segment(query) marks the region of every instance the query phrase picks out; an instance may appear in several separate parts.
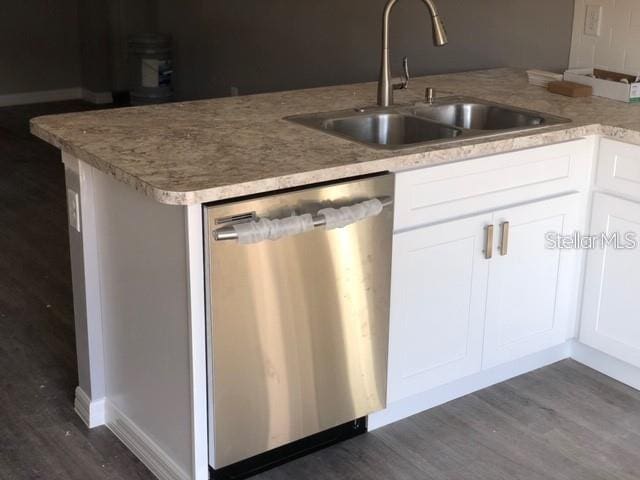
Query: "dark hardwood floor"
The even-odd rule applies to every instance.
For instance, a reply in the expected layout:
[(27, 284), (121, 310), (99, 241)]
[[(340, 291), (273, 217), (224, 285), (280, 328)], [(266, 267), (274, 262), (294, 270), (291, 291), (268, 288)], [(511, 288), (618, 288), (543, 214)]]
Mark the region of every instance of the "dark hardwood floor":
[(78, 102), (60, 102), (43, 105), (0, 108), (0, 480), (45, 479), (49, 480), (146, 479), (154, 478), (138, 460), (104, 427), (89, 431), (73, 411), (74, 390), (77, 382), (65, 199), (64, 171), (58, 151), (29, 134), (28, 119), (38, 115), (88, 109), (88, 105)]
[(374, 480), (381, 479), (489, 480), (631, 480), (640, 478), (640, 393), (571, 360), (567, 360), (465, 397), (331, 448), (300, 459), (258, 476), (255, 480), (328, 479)]
[[(104, 427), (89, 431), (73, 412), (73, 394), (76, 384), (76, 371), (63, 170), (58, 151), (29, 135), (27, 120), (36, 115), (91, 108), (81, 103), (67, 102), (54, 104), (0, 109), (0, 480), (46, 479), (50, 480), (153, 479), (143, 465)], [(640, 393), (570, 360), (559, 363), (468, 396), (400, 422), (302, 458), (255, 477), (262, 480), (318, 479), (383, 480), (637, 480), (640, 476)]]

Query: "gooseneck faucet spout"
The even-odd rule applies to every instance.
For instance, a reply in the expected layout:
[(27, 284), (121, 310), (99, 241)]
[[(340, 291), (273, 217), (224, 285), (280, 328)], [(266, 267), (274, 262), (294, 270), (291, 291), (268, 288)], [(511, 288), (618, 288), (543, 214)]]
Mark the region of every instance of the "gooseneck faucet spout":
[[(398, 0), (388, 0), (384, 10), (383, 19), (382, 48), (382, 54), (380, 74), (378, 89), (378, 105), (386, 107), (393, 104), (393, 90), (399, 88), (405, 88), (408, 80), (408, 68), (405, 61), (405, 78), (403, 84), (393, 85), (392, 80), (390, 61), (389, 40), (389, 23), (391, 11)], [(447, 35), (444, 24), (439, 16), (435, 3), (431, 0), (422, 0), (428, 8), (432, 18), (434, 42), (436, 46), (442, 46), (448, 43)]]

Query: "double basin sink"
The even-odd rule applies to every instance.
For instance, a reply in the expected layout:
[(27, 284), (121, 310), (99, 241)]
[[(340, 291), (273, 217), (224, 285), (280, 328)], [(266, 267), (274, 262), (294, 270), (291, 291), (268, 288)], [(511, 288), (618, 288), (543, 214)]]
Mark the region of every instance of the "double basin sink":
[(508, 133), (566, 123), (570, 120), (543, 113), (516, 108), (469, 97), (447, 97), (430, 104), (400, 105), (389, 107), (378, 107), (301, 115), (286, 118), (291, 121), (376, 148), (395, 149), (413, 147), (469, 138)]

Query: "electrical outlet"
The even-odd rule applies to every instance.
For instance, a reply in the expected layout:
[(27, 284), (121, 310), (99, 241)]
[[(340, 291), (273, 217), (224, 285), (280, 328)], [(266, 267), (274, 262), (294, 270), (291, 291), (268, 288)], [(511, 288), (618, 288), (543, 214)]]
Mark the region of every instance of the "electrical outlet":
[(67, 189), (68, 222), (70, 226), (78, 232), (81, 230), (80, 223), (80, 210), (79, 197), (78, 193), (70, 189)]
[(596, 36), (600, 36), (601, 25), (602, 15), (602, 5), (587, 5), (584, 32), (587, 35)]
[(236, 97), (234, 96), (239, 96), (239, 88), (235, 86), (231, 86), (230, 89), (230, 95)]

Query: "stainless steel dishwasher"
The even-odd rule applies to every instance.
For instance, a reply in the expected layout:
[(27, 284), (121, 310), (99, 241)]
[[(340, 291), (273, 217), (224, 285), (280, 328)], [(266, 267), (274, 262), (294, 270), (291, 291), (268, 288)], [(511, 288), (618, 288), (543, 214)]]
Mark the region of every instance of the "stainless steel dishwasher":
[[(208, 206), (206, 213), (208, 267), (210, 388), (210, 462), (213, 472), (230, 472), (228, 479), (241, 471), (255, 471), (336, 439), (366, 430), (366, 415), (386, 407), (391, 249), (392, 242), (394, 179), (392, 174), (385, 174), (227, 203)], [(287, 219), (303, 216), (311, 220), (310, 231), (288, 234), (278, 239), (242, 244), (239, 227), (256, 226), (261, 219)], [(338, 209), (368, 202), (380, 202), (380, 211), (366, 218), (354, 218), (341, 228), (328, 229), (320, 212), (327, 208)]]

